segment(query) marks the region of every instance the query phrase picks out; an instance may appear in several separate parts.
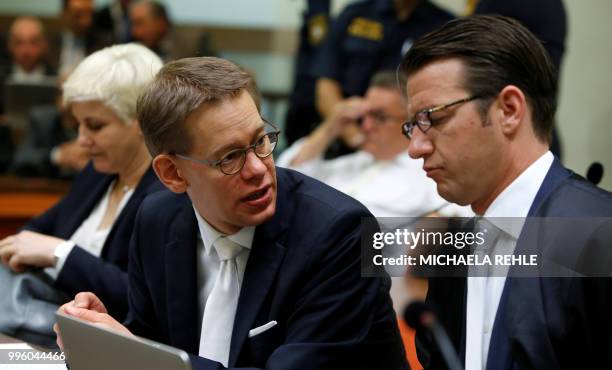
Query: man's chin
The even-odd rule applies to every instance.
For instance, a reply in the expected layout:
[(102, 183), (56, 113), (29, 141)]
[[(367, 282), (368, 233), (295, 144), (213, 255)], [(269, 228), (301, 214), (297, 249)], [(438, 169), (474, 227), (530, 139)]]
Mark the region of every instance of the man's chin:
[(273, 217), (276, 211), (275, 202), (272, 202), (268, 207), (256, 213), (245, 215), (245, 220), (244, 224), (250, 226), (256, 226), (260, 225), (264, 223)]

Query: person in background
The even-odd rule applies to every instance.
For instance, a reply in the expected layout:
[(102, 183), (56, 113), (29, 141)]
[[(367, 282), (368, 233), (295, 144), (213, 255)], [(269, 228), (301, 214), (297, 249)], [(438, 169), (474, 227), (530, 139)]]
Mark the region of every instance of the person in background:
[(13, 132), (4, 115), (5, 109), (5, 84), (8, 80), (19, 83), (35, 83), (40, 82), (55, 74), (54, 70), (47, 62), (48, 43), (42, 23), (38, 18), (29, 16), (16, 17), (10, 27), (7, 42), (7, 49), (11, 59), (0, 64), (0, 174), (9, 169), (13, 161), (15, 145), (13, 138)]
[(61, 20), (64, 28), (59, 38), (55, 42), (55, 49), (57, 49), (58, 71), (61, 80), (65, 79), (76, 66), (88, 55), (97, 50), (110, 45), (111, 41), (106, 35), (95, 31), (93, 27), (93, 0), (62, 0), (62, 7)]
[(90, 159), (86, 148), (81, 145), (76, 137), (76, 132), (78, 124), (70, 112), (59, 99), (58, 105), (41, 105), (33, 107), (29, 113), (29, 122), (30, 128), (25, 137), (16, 150), (11, 167), (11, 172), (18, 176), (33, 177), (62, 178), (72, 178), (78, 171), (82, 170)]
[[(542, 43), (554, 64), (556, 79), (560, 78), (561, 67), (566, 48), (567, 30), (567, 17), (564, 5), (562, 0), (515, 0), (511, 1), (497, 0), (468, 0), (468, 15), (473, 9), (473, 14), (495, 14), (510, 17), (520, 22), (536, 36)], [(562, 148), (557, 126), (555, 125), (552, 132), (551, 152), (562, 160)]]
[[(400, 134), (402, 124), (407, 120), (405, 99), (402, 95), (401, 86), (405, 85), (405, 79), (401, 74), (399, 80), (394, 71), (385, 71), (375, 74), (364, 97), (354, 97), (347, 99), (336, 105), (335, 110), (313, 133), (297, 142), (282, 153), (278, 160), (278, 165), (295, 169), (319, 180), (353, 197), (362, 203), (377, 217), (420, 217), (441, 209), (450, 204), (437, 194), (435, 182), (426, 176), (422, 168), (422, 160), (411, 159), (407, 153), (408, 143)], [(359, 151), (332, 160), (324, 160), (323, 155), (331, 143), (335, 141), (340, 134), (344, 125), (357, 124), (365, 138)]]
[[(348, 5), (334, 21), (318, 54), (313, 67), (313, 75), (317, 78), (315, 98), (315, 104), (321, 116), (325, 119), (334, 111), (336, 105), (344, 99), (354, 96), (363, 96), (371, 78), (379, 70), (395, 70), (406, 52), (417, 38), (438, 27), (453, 18), (451, 14), (427, 0), (367, 0)], [(348, 153), (358, 147), (364, 139), (363, 135), (356, 125), (345, 125), (340, 135), (341, 139), (330, 148), (327, 154), (332, 157)]]
[(25, 225), (22, 231), (0, 241), (0, 259), (4, 265), (19, 274), (33, 268), (42, 268), (57, 289), (69, 295), (82, 291), (91, 291), (105, 298), (109, 312), (118, 319), (123, 319), (127, 311), (127, 278), (128, 248), (137, 209), (147, 194), (162, 188), (151, 167), (151, 158), (146, 148), (136, 117), (136, 98), (162, 66), (161, 60), (152, 52), (141, 45), (129, 44), (105, 48), (84, 59), (64, 83), (63, 99), (79, 124), (78, 142), (87, 152), (92, 161), (76, 177), (69, 193), (50, 209)]
[(44, 80), (45, 76), (53, 75), (54, 71), (47, 62), (48, 43), (42, 23), (38, 18), (27, 16), (23, 16), (15, 19), (11, 25), (8, 37), (8, 49), (11, 59), (11, 64), (5, 67), (3, 73), (4, 79), (9, 78), (16, 82), (26, 83), (29, 82), (38, 82)]
[(129, 8), (129, 15), (131, 23), (131, 32), (134, 40), (141, 43), (158, 54), (165, 62), (187, 56), (189, 48), (182, 44), (180, 39), (176, 38), (172, 32), (171, 23), (166, 8), (160, 2), (149, 0), (139, 0), (132, 3)]
[(315, 106), (315, 94), (316, 78), (312, 73), (312, 66), (328, 31), (331, 22), (330, 17), (330, 0), (307, 0), (307, 6), (302, 16), (299, 45), (294, 67), (293, 85), (289, 100), (289, 106), (285, 119), (284, 134), (288, 145), (292, 145), (297, 140), (309, 134), (321, 121), (321, 117)]
[(133, 40), (130, 30), (130, 23), (128, 13), (129, 4), (130, 4), (132, 0), (110, 0), (108, 4), (100, 8), (94, 12), (93, 21), (93, 26), (97, 33), (103, 34), (110, 39), (112, 43), (124, 43), (133, 41)]

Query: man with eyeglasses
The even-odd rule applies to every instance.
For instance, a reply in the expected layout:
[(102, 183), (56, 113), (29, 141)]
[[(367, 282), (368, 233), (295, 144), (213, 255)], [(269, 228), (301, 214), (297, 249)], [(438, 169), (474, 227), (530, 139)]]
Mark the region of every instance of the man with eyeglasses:
[[(354, 97), (340, 104), (334, 113), (323, 122), (313, 133), (297, 142), (280, 155), (278, 165), (292, 168), (315, 178), (353, 197), (363, 203), (376, 217), (417, 217), (440, 209), (449, 204), (437, 194), (434, 182), (425, 176), (421, 169), (423, 161), (410, 159), (407, 152), (408, 143), (403, 137), (397, 134), (406, 118), (405, 100), (399, 87), (405, 84), (405, 78), (392, 71), (385, 71), (375, 74), (364, 98)], [(359, 151), (335, 159), (327, 160), (322, 157), (330, 144), (337, 139), (344, 126), (358, 123), (364, 139)]]
[[(402, 61), (402, 70), (408, 75), (407, 88), (409, 120), (401, 128), (408, 139), (410, 157), (423, 159), (423, 171), (437, 183), (438, 193), (448, 201), (470, 206), (478, 216), (502, 228), (491, 248), (510, 247), (514, 254), (526, 250), (557, 252), (564, 264), (555, 266), (564, 274), (549, 275), (539, 264), (537, 277), (496, 276), (430, 279), (427, 300), (438, 309), (437, 314), (467, 369), (542, 369), (611, 368), (612, 328), (610, 317), (612, 310), (612, 254), (609, 246), (612, 239), (612, 194), (594, 186), (562, 166), (549, 150), (552, 129), (556, 107), (557, 85), (553, 65), (541, 43), (523, 26), (513, 19), (497, 16), (471, 16), (450, 22), (416, 42)], [(417, 334), (420, 360), (426, 369), (447, 368), (440, 355), (424, 331)], [(501, 217), (538, 217), (549, 223), (532, 235), (523, 228), (507, 228), (498, 223)], [(578, 222), (565, 228), (557, 227), (570, 217)], [(533, 235), (538, 235), (537, 242), (529, 243)], [(583, 271), (599, 271), (592, 274)]]
[(106, 314), (103, 303), (90, 293), (81, 293), (60, 309), (64, 312), (127, 334), (132, 333), (178, 347), (190, 353), (194, 369), (244, 368), (287, 369), (406, 369), (406, 361), (389, 296), (389, 278), (361, 278), (361, 218), (372, 215), (356, 201), (312, 179), (290, 170), (275, 168), (272, 154), (280, 132), (260, 116), (258, 94), (251, 76), (231, 62), (216, 58), (188, 58), (166, 64), (139, 100), (138, 115), (145, 141), (154, 158), (153, 167), (160, 180), (170, 191), (145, 199), (137, 217), (131, 247), (129, 274), (129, 312), (124, 327)]

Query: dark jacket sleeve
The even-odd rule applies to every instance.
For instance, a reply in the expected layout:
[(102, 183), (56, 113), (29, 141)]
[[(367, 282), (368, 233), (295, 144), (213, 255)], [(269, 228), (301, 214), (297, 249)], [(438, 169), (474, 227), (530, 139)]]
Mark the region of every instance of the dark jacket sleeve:
[[(89, 291), (94, 292), (104, 303), (109, 313), (118, 320), (122, 320), (125, 316), (128, 308), (127, 301), (127, 268), (97, 257), (86, 251), (77, 245), (72, 250), (68, 256), (60, 273), (55, 283), (55, 285), (70, 296), (73, 296), (80, 292)], [(128, 250), (128, 240), (125, 240), (124, 248)]]

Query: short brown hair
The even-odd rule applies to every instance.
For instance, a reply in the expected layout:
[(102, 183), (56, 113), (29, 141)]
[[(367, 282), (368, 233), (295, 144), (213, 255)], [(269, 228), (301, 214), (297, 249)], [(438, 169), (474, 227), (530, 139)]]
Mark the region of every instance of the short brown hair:
[(229, 61), (223, 59), (211, 57), (197, 57), (177, 60), (166, 64), (158, 73), (153, 81), (145, 90), (138, 100), (137, 107), (138, 120), (148, 149), (153, 156), (163, 153), (173, 153), (186, 154), (191, 150), (193, 142), (184, 123), (188, 116), (204, 104), (214, 105), (221, 101), (239, 96), (241, 92), (245, 90), (250, 94), (259, 110), (259, 94), (252, 76), (241, 68)]
[(557, 87), (556, 70), (541, 42), (528, 30), (516, 20), (500, 16), (473, 15), (451, 21), (415, 42), (404, 58), (401, 67), (408, 77), (430, 63), (447, 58), (458, 58), (465, 64), (464, 86), (470, 94), (483, 98), (480, 107), (481, 114), (485, 115), (490, 103), (505, 86), (514, 85), (521, 89), (532, 109), (534, 131), (539, 139), (550, 143), (557, 104)]

